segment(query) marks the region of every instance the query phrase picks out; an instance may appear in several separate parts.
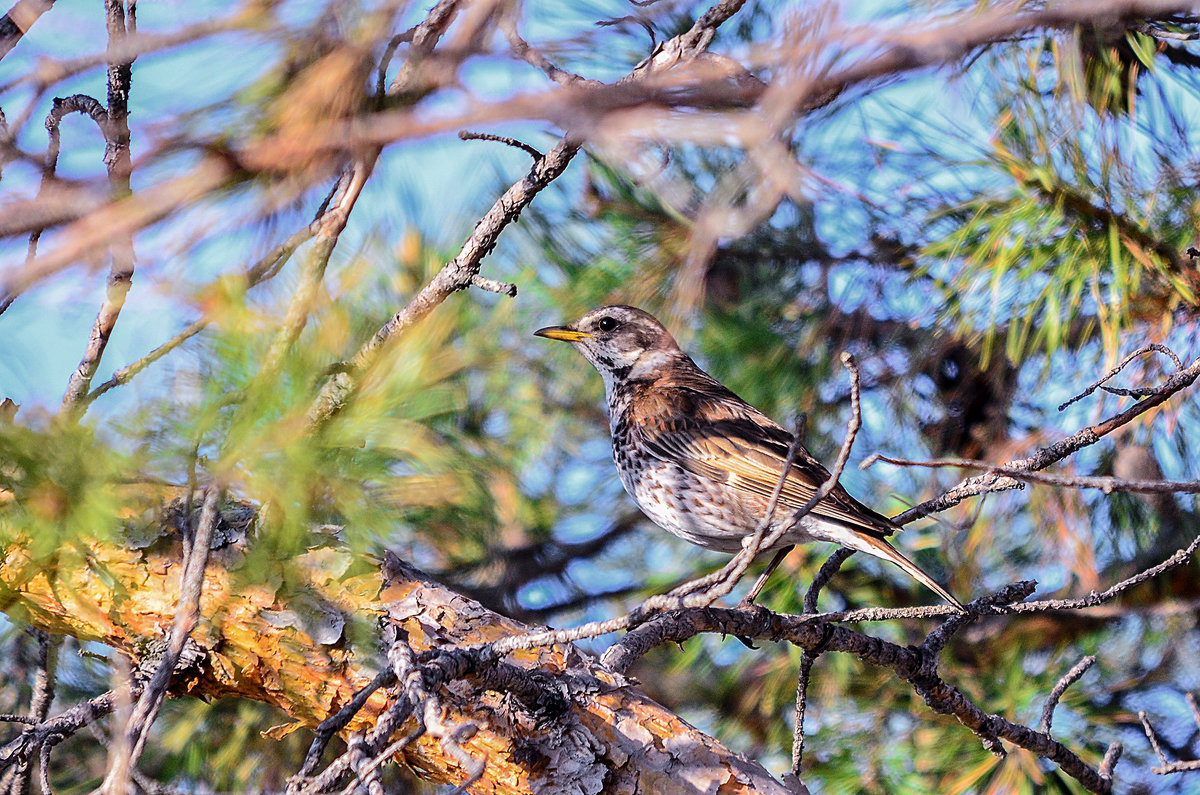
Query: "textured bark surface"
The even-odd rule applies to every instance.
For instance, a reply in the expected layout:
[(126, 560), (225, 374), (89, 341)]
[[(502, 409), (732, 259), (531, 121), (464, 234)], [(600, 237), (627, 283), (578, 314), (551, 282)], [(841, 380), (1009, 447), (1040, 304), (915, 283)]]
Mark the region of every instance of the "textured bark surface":
[[(275, 736), (316, 724), (343, 705), (386, 664), (382, 638), (404, 632), (413, 650), (486, 642), (529, 629), (443, 587), (390, 555), (383, 565), (336, 547), (318, 548), (281, 562), (249, 553), (245, 532), (251, 513), (235, 507), (223, 512), (204, 586), (201, 623), (192, 637), (208, 655), (198, 671), (175, 679), (173, 692), (201, 697), (242, 696), (274, 704), (296, 721), (270, 731)], [(470, 789), (480, 793), (720, 793), (788, 791), (760, 766), (737, 755), (684, 721), (574, 647), (561, 646), (513, 654), (505, 660), (521, 669), (538, 672), (521, 689), (542, 688), (557, 710), (531, 710), (527, 701), (477, 685), (478, 677), (453, 681), (439, 692), (444, 721), (451, 724), (471, 720), (480, 730), (462, 746), (473, 755), (488, 760), (485, 777)], [(0, 608), (47, 631), (103, 642), (137, 659), (150, 640), (161, 638), (172, 622), (182, 568), (174, 532), (159, 529), (178, 523), (178, 510), (165, 512), (150, 529), (109, 541), (63, 546), (35, 561), (25, 547), (10, 545), (0, 563)], [(407, 748), (405, 761), (424, 777), (437, 782), (461, 782), (465, 773), (435, 739), (427, 737)], [(386, 694), (378, 690), (348, 729), (367, 729), (386, 702)]]

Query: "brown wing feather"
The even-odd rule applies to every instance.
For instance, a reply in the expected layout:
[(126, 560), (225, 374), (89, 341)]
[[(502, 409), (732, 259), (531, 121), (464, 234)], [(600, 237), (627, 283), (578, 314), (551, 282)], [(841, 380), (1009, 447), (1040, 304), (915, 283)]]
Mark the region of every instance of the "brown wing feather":
[[(789, 433), (723, 387), (720, 394), (713, 394), (711, 386), (702, 393), (686, 387), (676, 387), (665, 396), (661, 383), (657, 392), (664, 405), (660, 407), (645, 404), (661, 402), (653, 398), (638, 406), (634, 414), (642, 420), (637, 429), (646, 451), (658, 458), (676, 463), (697, 475), (724, 483), (734, 488), (768, 499), (778, 483), (792, 438)], [(888, 519), (866, 507), (839, 485), (812, 510), (816, 515), (848, 525), (877, 537), (883, 537), (897, 529)], [(829, 476), (829, 472), (802, 447), (782, 487), (779, 509), (795, 511), (804, 505)], [(668, 413), (665, 409), (668, 402), (675, 408)], [(677, 411), (681, 403), (687, 407), (687, 411)]]

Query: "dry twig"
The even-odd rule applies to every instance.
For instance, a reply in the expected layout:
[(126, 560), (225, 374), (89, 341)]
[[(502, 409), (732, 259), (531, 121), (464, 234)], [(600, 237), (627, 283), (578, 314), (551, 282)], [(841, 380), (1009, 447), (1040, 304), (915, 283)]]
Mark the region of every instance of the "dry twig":
[[(1194, 771), (1200, 771), (1200, 760), (1179, 760), (1172, 762), (1168, 760), (1161, 746), (1156, 733), (1145, 711), (1139, 711), (1138, 716), (1147, 737), (1160, 763), (1157, 767), (1153, 768), (1153, 772), (1160, 775), (1168, 775), (1178, 773)], [(1200, 729), (1200, 710), (1197, 709), (1196, 700), (1192, 693), (1188, 693), (1186, 697), (1198, 729)]]
[(213, 531), (219, 519), (218, 502), (223, 491), (215, 484), (210, 484), (206, 490), (204, 501), (189, 549), (185, 547), (186, 554), (178, 604), (173, 625), (160, 663), (141, 694), (122, 733), (122, 742), (116, 745), (117, 752), (110, 755), (109, 768), (100, 790), (109, 795), (124, 795), (128, 789), (131, 772), (135, 769), (150, 729), (157, 715), (188, 638), (200, 619), (200, 601)]
[[(1147, 411), (1161, 404), (1178, 392), (1190, 386), (1200, 375), (1200, 359), (1196, 359), (1187, 367), (1176, 371), (1149, 395), (1126, 409), (1092, 426), (1087, 427), (1066, 438), (1038, 450), (1027, 458), (1007, 462), (1000, 466), (1024, 472), (1041, 470), (1089, 445), (1095, 444), (1100, 438), (1125, 425)], [(935, 498), (925, 501), (892, 518), (898, 524), (903, 525), (936, 512), (944, 511), (969, 497), (1002, 490), (1020, 488), (1020, 482), (1008, 475), (986, 474), (967, 479)]]

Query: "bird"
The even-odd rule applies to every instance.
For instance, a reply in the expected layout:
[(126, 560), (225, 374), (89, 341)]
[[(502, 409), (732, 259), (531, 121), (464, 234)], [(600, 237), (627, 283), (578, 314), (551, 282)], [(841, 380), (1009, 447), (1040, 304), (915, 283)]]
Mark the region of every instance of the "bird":
[[(652, 315), (633, 306), (615, 305), (596, 308), (570, 324), (537, 329), (535, 336), (571, 343), (593, 366), (603, 379), (609, 412), (614, 462), (625, 490), (655, 524), (692, 543), (719, 552), (736, 553), (767, 515), (770, 498), (783, 474), (794, 436), (700, 368), (680, 347), (669, 331)], [(889, 561), (960, 610), (966, 609), (946, 588), (888, 543), (885, 537), (900, 529), (893, 521), (859, 502), (839, 484), (771, 548), (780, 551), (800, 542), (827, 541)], [(769, 530), (792, 520), (792, 514), (807, 503), (831, 474), (800, 444), (787, 472)]]

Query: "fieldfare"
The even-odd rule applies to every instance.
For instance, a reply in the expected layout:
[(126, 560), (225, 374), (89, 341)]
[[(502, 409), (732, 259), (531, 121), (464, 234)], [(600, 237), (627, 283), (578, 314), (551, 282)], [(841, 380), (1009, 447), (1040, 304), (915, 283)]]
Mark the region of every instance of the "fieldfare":
[[(698, 367), (663, 326), (650, 314), (630, 306), (607, 306), (589, 312), (573, 324), (538, 329), (536, 336), (571, 342), (598, 371), (604, 382), (610, 417), (614, 458), (623, 486), (646, 515), (664, 529), (704, 548), (736, 553), (766, 515), (769, 500), (782, 475), (793, 436)], [(889, 544), (884, 537), (899, 529), (892, 521), (866, 507), (838, 485), (777, 542), (774, 550), (814, 540), (831, 542), (890, 561), (961, 610), (962, 604), (935, 580)], [(784, 483), (771, 529), (794, 520), (792, 514), (810, 499), (831, 474), (801, 446)]]

